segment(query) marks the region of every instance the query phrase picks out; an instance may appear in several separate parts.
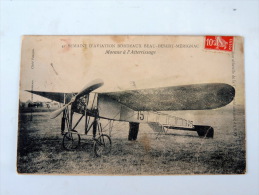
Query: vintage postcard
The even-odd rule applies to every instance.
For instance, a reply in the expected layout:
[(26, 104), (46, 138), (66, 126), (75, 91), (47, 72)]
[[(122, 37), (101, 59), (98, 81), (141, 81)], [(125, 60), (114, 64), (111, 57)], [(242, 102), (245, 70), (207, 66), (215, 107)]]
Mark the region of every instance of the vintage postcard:
[(244, 174), (246, 170), (246, 151), (244, 77), (244, 63), (243, 38), (238, 36), (24, 36), (22, 40), (21, 55), (19, 110), (17, 161), (17, 172), (23, 174), (124, 175), (159, 175), (194, 174)]

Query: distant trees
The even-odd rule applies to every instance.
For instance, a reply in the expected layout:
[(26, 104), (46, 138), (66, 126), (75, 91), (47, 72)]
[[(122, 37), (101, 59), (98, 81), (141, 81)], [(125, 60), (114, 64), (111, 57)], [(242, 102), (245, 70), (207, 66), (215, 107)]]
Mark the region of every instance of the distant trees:
[(20, 108), (29, 108), (27, 107), (32, 108), (58, 108), (60, 107), (60, 103), (54, 101), (48, 102), (42, 102), (38, 101), (34, 102), (30, 100), (28, 100), (25, 102), (19, 101), (19, 104)]
[(41, 102), (30, 102), (29, 104), (28, 102), (28, 107), (43, 107), (43, 103)]

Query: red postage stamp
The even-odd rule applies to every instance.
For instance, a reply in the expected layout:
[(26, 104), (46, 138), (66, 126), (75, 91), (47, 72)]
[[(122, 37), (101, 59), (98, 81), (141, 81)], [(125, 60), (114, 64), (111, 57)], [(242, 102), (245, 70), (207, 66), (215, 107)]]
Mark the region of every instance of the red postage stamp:
[(232, 36), (206, 36), (205, 39), (205, 49), (218, 50), (225, 51), (229, 51), (229, 52), (233, 51), (234, 37)]

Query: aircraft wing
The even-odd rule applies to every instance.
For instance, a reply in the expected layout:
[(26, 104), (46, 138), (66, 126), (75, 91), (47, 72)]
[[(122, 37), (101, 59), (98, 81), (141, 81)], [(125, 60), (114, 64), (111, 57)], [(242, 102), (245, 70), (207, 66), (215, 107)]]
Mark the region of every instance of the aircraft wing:
[(69, 93), (53, 92), (49, 92), (39, 91), (35, 91), (25, 90), (28, 92), (44, 97), (49, 99), (52, 100), (62, 103), (64, 103), (64, 98), (65, 100), (65, 102), (69, 102), (72, 97), (74, 93)]
[(203, 110), (219, 108), (228, 104), (234, 99), (235, 93), (235, 89), (231, 86), (227, 84), (219, 83), (212, 83), (208, 84), (199, 84), (179, 86), (146, 89), (136, 90), (130, 90), (118, 92), (99, 93), (98, 96), (104, 99), (112, 99), (127, 107), (136, 111), (162, 111), (185, 110)]
[[(213, 109), (221, 107), (226, 105), (231, 102), (234, 98), (235, 94), (235, 89), (231, 86), (227, 84), (219, 83), (211, 83), (209, 84), (201, 84), (178, 86), (167, 87), (146, 89), (136, 90), (131, 90), (116, 92), (98, 93), (98, 97), (102, 99), (111, 99), (123, 105), (136, 111), (162, 111), (185, 110), (202, 110)], [(27, 90), (28, 92), (39, 95), (46, 98), (62, 103), (64, 103), (64, 97), (67, 103), (75, 93), (46, 92), (40, 91), (31, 91)]]
[(141, 123), (155, 123), (172, 128), (174, 127), (181, 128), (194, 129), (193, 122), (182, 118), (162, 113), (158, 111), (190, 110), (204, 110), (218, 108), (227, 105), (234, 99), (235, 93), (235, 89), (231, 86), (227, 84), (215, 83), (211, 83), (209, 84), (201, 84), (178, 86), (158, 88), (135, 90), (122, 91), (118, 92), (98, 93), (98, 109), (100, 117), (113, 120)]

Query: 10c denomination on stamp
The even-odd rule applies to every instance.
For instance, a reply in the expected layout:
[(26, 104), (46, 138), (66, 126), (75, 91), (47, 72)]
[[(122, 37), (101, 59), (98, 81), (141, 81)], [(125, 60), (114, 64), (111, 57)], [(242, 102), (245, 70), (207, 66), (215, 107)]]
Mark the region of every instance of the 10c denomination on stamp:
[(232, 36), (206, 36), (205, 39), (205, 49), (218, 50), (232, 52), (233, 50), (234, 37)]

